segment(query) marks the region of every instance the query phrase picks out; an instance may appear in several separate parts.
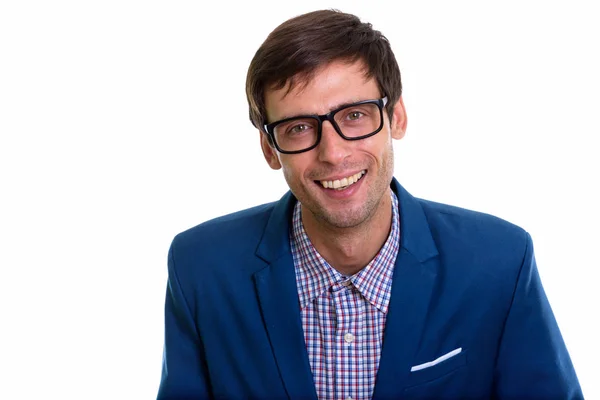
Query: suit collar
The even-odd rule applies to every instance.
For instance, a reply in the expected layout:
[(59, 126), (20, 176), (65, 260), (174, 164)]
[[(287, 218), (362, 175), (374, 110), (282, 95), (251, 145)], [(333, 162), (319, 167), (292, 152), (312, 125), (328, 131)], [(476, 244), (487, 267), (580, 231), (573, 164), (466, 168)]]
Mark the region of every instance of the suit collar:
[(290, 248), (289, 235), (291, 224), (291, 220), (294, 207), (297, 200), (289, 190), (275, 205), (273, 210), (268, 220), (262, 237), (256, 251), (256, 255), (260, 258), (269, 263), (287, 254), (290, 254)]
[(401, 247), (413, 256), (417, 261), (422, 262), (436, 256), (438, 253), (437, 248), (431, 234), (428, 222), (423, 209), (421, 203), (403, 188), (395, 178), (391, 182), (391, 187), (397, 195), (399, 200), (401, 231)]

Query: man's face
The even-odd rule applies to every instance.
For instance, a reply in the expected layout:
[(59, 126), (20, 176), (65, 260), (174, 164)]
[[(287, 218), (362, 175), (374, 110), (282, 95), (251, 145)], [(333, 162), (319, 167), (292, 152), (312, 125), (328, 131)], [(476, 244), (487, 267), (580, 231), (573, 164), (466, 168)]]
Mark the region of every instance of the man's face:
[[(401, 98), (395, 106), (391, 123), (384, 108), (384, 128), (375, 135), (362, 140), (348, 141), (339, 136), (329, 121), (323, 123), (321, 141), (317, 147), (309, 151), (297, 154), (282, 154), (268, 144), (267, 136), (261, 133), (261, 144), (266, 160), (273, 169), (282, 168), (286, 180), (292, 192), (302, 205), (303, 218), (309, 218), (333, 228), (346, 228), (359, 226), (379, 212), (387, 201), (382, 201), (389, 193), (389, 185), (393, 176), (394, 167), (392, 138), (399, 139), (403, 137), (406, 127), (406, 116), (403, 103)], [(341, 105), (366, 100), (378, 99), (383, 96), (374, 78), (365, 79), (364, 64), (360, 61), (351, 64), (339, 61), (329, 64), (318, 71), (306, 86), (297, 85), (287, 94), (287, 86), (279, 90), (266, 90), (265, 101), (268, 121), (272, 122), (292, 116), (311, 114), (325, 114)], [(324, 181), (334, 181), (350, 178), (359, 180), (341, 190), (322, 186)]]

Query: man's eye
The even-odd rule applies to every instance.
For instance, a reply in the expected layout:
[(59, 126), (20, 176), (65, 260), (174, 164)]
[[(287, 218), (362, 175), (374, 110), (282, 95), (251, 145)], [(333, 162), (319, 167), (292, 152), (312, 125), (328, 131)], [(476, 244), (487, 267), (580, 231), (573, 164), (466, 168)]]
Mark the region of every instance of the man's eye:
[(348, 114), (348, 119), (351, 120), (355, 120), (360, 119), (363, 115), (364, 114), (358, 111), (353, 111)]
[(305, 124), (300, 124), (292, 127), (289, 131), (291, 133), (300, 133), (304, 132), (309, 129), (309, 126)]

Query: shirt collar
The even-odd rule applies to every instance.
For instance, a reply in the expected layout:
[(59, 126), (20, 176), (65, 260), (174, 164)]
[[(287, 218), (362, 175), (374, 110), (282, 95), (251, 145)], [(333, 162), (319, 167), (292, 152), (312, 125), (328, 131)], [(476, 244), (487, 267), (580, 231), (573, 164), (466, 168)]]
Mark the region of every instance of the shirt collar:
[(382, 312), (387, 313), (391, 291), (393, 273), (400, 242), (400, 228), (398, 206), (398, 200), (394, 192), (390, 189), (390, 194), (392, 202), (392, 223), (390, 233), (384, 244), (376, 256), (367, 266), (351, 277), (346, 277), (329, 265), (313, 246), (304, 229), (301, 218), (301, 206), (299, 202), (294, 206), (292, 229), (290, 233), (290, 239), (296, 272), (299, 299), (301, 308), (305, 307), (316, 298), (331, 288), (335, 290), (341, 285), (347, 285), (351, 283), (371, 304)]

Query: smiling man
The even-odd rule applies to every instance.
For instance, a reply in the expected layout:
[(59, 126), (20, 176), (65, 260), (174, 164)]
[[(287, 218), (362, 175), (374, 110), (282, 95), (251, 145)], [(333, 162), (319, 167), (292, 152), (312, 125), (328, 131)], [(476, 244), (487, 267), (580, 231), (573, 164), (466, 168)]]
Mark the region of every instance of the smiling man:
[[(267, 89), (264, 97), (267, 121), (276, 121), (266, 125), (261, 140), (263, 151), (271, 168), (282, 169), (286, 180), (298, 203), (298, 212), (302, 214), (302, 224), (312, 244), (332, 267), (348, 276), (362, 269), (376, 256), (389, 234), (392, 216), (390, 183), (393, 177), (393, 155), (392, 138), (401, 139), (406, 127), (406, 117), (401, 97), (390, 109), (389, 119), (384, 107), (388, 100), (382, 93), (375, 77), (370, 76), (368, 66), (361, 60), (331, 60), (313, 71), (313, 76), (303, 85), (285, 86), (276, 90)], [(310, 114), (323, 114), (316, 117)]]
[(273, 31), (256, 53), (248, 69), (247, 90), (251, 122), (258, 128), (264, 157), (271, 168), (281, 169), (291, 191), (276, 202), (211, 220), (178, 235), (171, 244), (165, 315), (165, 347), (159, 399), (248, 399), (535, 398), (582, 398), (577, 378), (539, 278), (530, 237), (523, 229), (492, 216), (418, 199), (410, 195), (393, 177), (393, 140), (404, 137), (407, 121), (398, 66), (386, 37), (354, 16), (335, 11), (317, 11), (288, 20)]

